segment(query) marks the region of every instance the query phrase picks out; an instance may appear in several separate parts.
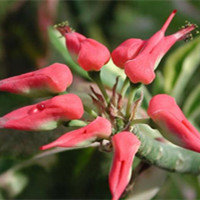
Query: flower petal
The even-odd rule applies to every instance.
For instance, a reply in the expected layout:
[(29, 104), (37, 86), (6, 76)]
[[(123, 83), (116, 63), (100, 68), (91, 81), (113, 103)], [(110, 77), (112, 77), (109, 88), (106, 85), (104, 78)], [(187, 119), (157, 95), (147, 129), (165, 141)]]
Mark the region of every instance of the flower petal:
[(111, 132), (111, 126), (110, 122), (106, 119), (101, 117), (97, 117), (95, 120), (86, 126), (67, 133), (63, 135), (51, 143), (43, 146), (39, 149), (44, 150), (54, 147), (72, 147), (81, 145), (93, 142), (94, 141), (98, 138), (107, 138), (110, 136)]
[(130, 38), (132, 39), (129, 39), (120, 44), (116, 49), (114, 49), (111, 55), (112, 57), (112, 59), (115, 65), (121, 68), (124, 68), (124, 65), (127, 61), (132, 59), (138, 55), (143, 46), (145, 42), (146, 41), (144, 41), (140, 39), (134, 38)]
[(179, 107), (178, 106), (175, 101), (173, 97), (163, 94), (159, 94), (161, 95), (157, 95), (152, 98), (149, 104), (148, 110), (148, 114), (159, 127), (161, 129), (161, 133), (163, 133), (168, 139), (176, 144), (181, 146), (195, 151), (200, 152), (200, 134), (192, 125), (186, 118)]
[(112, 199), (114, 200), (118, 200), (126, 187), (129, 181), (131, 176), (132, 164), (134, 157), (140, 145), (140, 142), (134, 134), (129, 132), (124, 131), (117, 134), (112, 137), (112, 141), (114, 150), (114, 157), (112, 165), (109, 176), (109, 184), (112, 195)]
[(28, 106), (23, 107), (11, 112), (4, 116), (0, 118), (0, 124), (1, 128), (8, 128), (22, 130), (50, 130), (57, 127), (59, 121), (65, 121), (74, 119), (78, 119), (82, 117), (84, 111), (81, 99), (77, 96), (73, 94), (64, 94), (66, 95), (62, 95), (56, 96), (48, 100), (40, 102), (40, 103)]
[(72, 83), (72, 78), (73, 80), (72, 74), (70, 70), (66, 65), (58, 63), (55, 63), (45, 68), (31, 72), (17, 76), (11, 77), (0, 81), (0, 91), (5, 91), (13, 93), (21, 94), (31, 96), (42, 96), (49, 93), (56, 93), (65, 91), (68, 86)]
[(92, 39), (87, 39), (81, 42), (81, 48), (78, 57), (78, 62), (79, 64), (84, 70), (89, 71), (99, 71), (102, 67), (104, 65), (109, 61), (110, 57), (110, 53), (108, 49), (105, 46), (98, 42)]

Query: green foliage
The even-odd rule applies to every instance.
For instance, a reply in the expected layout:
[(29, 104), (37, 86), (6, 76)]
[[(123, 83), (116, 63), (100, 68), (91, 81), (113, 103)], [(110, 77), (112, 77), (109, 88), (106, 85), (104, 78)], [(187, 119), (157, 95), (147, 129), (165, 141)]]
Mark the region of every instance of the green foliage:
[[(53, 140), (70, 129), (61, 127), (53, 131), (44, 132), (30, 132), (7, 130), (1, 130), (0, 139), (0, 199), (23, 199), (40, 198), (44, 199), (89, 198), (97, 198), (106, 199), (111, 197), (108, 189), (107, 176), (111, 162), (111, 155), (100, 152), (93, 148), (68, 151), (58, 154), (62, 150), (58, 149), (44, 153), (39, 152), (39, 147)], [(133, 37), (148, 38), (161, 26), (166, 17), (174, 8), (176, 4), (180, 6), (182, 2), (134, 1), (92, 1), (60, 1), (57, 20), (63, 21), (67, 18), (76, 30), (90, 37), (109, 45), (111, 50), (128, 38)], [(187, 44), (183, 44), (169, 55), (163, 59), (164, 67), (159, 66), (156, 79), (150, 87), (143, 87), (144, 95), (143, 107), (146, 108), (151, 97), (150, 90), (153, 95), (160, 93), (167, 93), (174, 96), (182, 108), (187, 117), (199, 128), (200, 104), (199, 66), (200, 62), (200, 38), (198, 37)], [(0, 12), (1, 33), (4, 32), (1, 38), (0, 51), (1, 77), (5, 76), (7, 71), (13, 74), (18, 72), (27, 71), (27, 67), (36, 66), (36, 59), (41, 56), (44, 50), (42, 42), (34, 35), (32, 30), (38, 30), (36, 23), (35, 2), (16, 4), (16, 1), (5, 1), (1, 1)], [(131, 194), (130, 199), (141, 197), (151, 199), (158, 192), (154, 199), (189, 199), (188, 193), (183, 190), (192, 191), (195, 200), (200, 198), (200, 182), (196, 176), (170, 174), (163, 185), (164, 180), (169, 173), (151, 166), (149, 170), (143, 172), (136, 181), (135, 189)], [(185, 156), (184, 161), (189, 163), (185, 169), (172, 166), (172, 170), (187, 172), (192, 169), (199, 170), (199, 155), (182, 149), (170, 148), (166, 145), (157, 143), (153, 138), (159, 136), (158, 132), (143, 129), (141, 137), (148, 137), (138, 153), (149, 162), (163, 168), (168, 168), (166, 159), (159, 159), (155, 162), (155, 154), (159, 155), (159, 147), (163, 147), (167, 159), (176, 164), (176, 156)], [(88, 74), (74, 63), (65, 47), (64, 40), (51, 26), (48, 31), (49, 38), (52, 45), (52, 54), (47, 62), (65, 62), (72, 70), (76, 74), (88, 80)], [(30, 104), (36, 100), (5, 93), (0, 93), (1, 116), (16, 108)], [(120, 76), (120, 86), (125, 77), (123, 71), (114, 66), (111, 60), (103, 69), (101, 73), (102, 80), (109, 89), (115, 82), (116, 76)], [(197, 21), (199, 15), (189, 12), (186, 8), (185, 12), (177, 13), (177, 18), (169, 28), (169, 33), (175, 31), (187, 18)], [(192, 6), (193, 10), (199, 11), (199, 3), (188, 1), (185, 5)], [(149, 146), (156, 147), (146, 155), (141, 154), (143, 147), (147, 150)], [(70, 126), (84, 125), (79, 121), (72, 121)], [(17, 18), (22, 28), (14, 29)], [(2, 177), (6, 174), (6, 170), (11, 173), (2, 182)], [(85, 90), (79, 93), (86, 102)], [(17, 63), (20, 54), (23, 60)], [(72, 87), (73, 92), (77, 92), (76, 87)], [(18, 15), (12, 15), (12, 11), (18, 13)], [(1, 42), (7, 37), (7, 42)], [(10, 69), (10, 62), (14, 67)], [(25, 21), (30, 26), (25, 26)], [(30, 62), (22, 62), (26, 59)], [(21, 46), (23, 51), (19, 50)], [(5, 51), (6, 55), (2, 56)]]
[(177, 50), (172, 53), (169, 57), (166, 62), (166, 64), (164, 67), (165, 87), (166, 92), (175, 97), (177, 101), (179, 103), (183, 101), (184, 95), (184, 91), (186, 87), (191, 79), (200, 63), (199, 50), (200, 52), (200, 38), (198, 37), (192, 41), (187, 44), (182, 46)]

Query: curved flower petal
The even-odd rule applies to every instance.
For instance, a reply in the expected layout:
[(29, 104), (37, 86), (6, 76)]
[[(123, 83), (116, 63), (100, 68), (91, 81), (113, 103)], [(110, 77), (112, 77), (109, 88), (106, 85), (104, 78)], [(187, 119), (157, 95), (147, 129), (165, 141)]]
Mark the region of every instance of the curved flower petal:
[(176, 103), (173, 97), (170, 96), (165, 94), (159, 94), (161, 95), (157, 95), (152, 98), (149, 104), (148, 110), (148, 114), (156, 124), (160, 127), (161, 131), (169, 140), (181, 146), (195, 151), (200, 152), (200, 134), (192, 125), (186, 118), (179, 107)]
[(117, 134), (112, 137), (112, 141), (114, 150), (114, 156), (112, 165), (109, 176), (109, 184), (112, 195), (112, 199), (114, 200), (118, 200), (126, 187), (130, 180), (132, 168), (132, 163), (135, 155), (139, 148), (141, 143), (138, 139), (133, 133), (124, 131)]
[(81, 66), (84, 70), (89, 71), (98, 71), (109, 61), (110, 57), (110, 53), (108, 49), (104, 45), (97, 41), (89, 38), (87, 38), (81, 34), (78, 33), (71, 30), (69, 26), (64, 26), (66, 27), (58, 27), (58, 29), (63, 36), (65, 36), (67, 49), (68, 49), (71, 56), (73, 60)]
[(76, 61), (77, 63), (78, 56), (81, 46), (81, 42), (85, 40), (87, 38), (81, 34), (80, 34), (76, 32), (68, 32), (70, 33), (66, 33), (65, 36), (66, 41), (66, 45), (71, 56), (75, 63)]
[(82, 117), (84, 111), (81, 99), (76, 95), (72, 94), (66, 94), (64, 95), (56, 96), (48, 100), (40, 102), (40, 103), (23, 107), (11, 112), (0, 118), (0, 127), (3, 128), (8, 128), (22, 130), (50, 130), (56, 128), (59, 122), (61, 121), (65, 121), (69, 120), (78, 119)]
[(73, 80), (72, 74), (70, 70), (66, 65), (59, 63), (55, 63), (47, 67), (32, 72), (26, 73), (21, 75), (8, 78), (0, 81), (0, 91), (5, 91), (13, 93), (21, 94), (29, 96), (41, 96), (45, 95), (49, 93), (57, 93), (65, 91), (68, 86), (72, 83), (72, 78)]
[(109, 61), (110, 57), (110, 53), (108, 49), (105, 46), (98, 42), (92, 39), (89, 39), (89, 38), (81, 42), (81, 46), (80, 51), (78, 57), (78, 62), (79, 64), (84, 70), (89, 71), (99, 71), (102, 67), (104, 65)]
[(94, 141), (98, 138), (108, 138), (111, 134), (111, 126), (110, 122), (106, 119), (101, 117), (97, 117), (95, 120), (86, 126), (67, 133), (63, 135), (51, 143), (43, 146), (39, 149), (44, 150), (55, 147), (71, 147), (83, 145), (85, 144), (85, 145)]
[(112, 59), (115, 65), (121, 68), (124, 68), (124, 65), (127, 61), (132, 59), (136, 57), (139, 53), (144, 45), (145, 41), (144, 41), (140, 39), (134, 38), (130, 38), (132, 39), (129, 39), (120, 44), (116, 49), (114, 49), (111, 55), (112, 57)]
[(158, 65), (162, 58), (167, 52), (174, 44), (177, 41), (186, 37), (186, 35), (194, 29), (195, 29), (195, 25), (191, 24), (191, 25), (182, 29), (176, 33), (172, 34), (173, 35), (166, 36), (164, 35), (166, 30), (174, 16), (176, 12), (176, 10), (174, 10), (168, 18), (162, 28), (151, 37), (150, 39), (145, 42), (143, 46), (139, 52), (139, 54), (132, 59), (128, 61), (124, 64), (125, 73), (133, 83), (138, 83), (149, 84), (155, 79), (155, 75), (154, 71)]

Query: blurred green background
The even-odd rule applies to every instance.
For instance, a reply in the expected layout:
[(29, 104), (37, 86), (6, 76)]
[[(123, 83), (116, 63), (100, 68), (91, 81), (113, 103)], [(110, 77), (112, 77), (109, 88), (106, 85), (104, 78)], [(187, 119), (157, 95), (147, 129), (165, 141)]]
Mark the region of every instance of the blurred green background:
[[(173, 0), (163, 1), (115, 1), (111, 0), (101, 1), (84, 1), (40, 0), (36, 1), (20, 0), (11, 1), (9, 0), (0, 0), (0, 79), (20, 74), (43, 67), (55, 62), (65, 63), (66, 61), (59, 51), (55, 47), (48, 37), (48, 27), (61, 22), (67, 20), (74, 29), (88, 37), (98, 40), (107, 46), (111, 51), (125, 40), (132, 37), (146, 39), (148, 38), (160, 28), (172, 10), (177, 9), (177, 14), (167, 31), (167, 35), (173, 33), (179, 29), (187, 20), (197, 24), (199, 23), (200, 15), (200, 1)], [(0, 199), (108, 199), (111, 197), (107, 181), (112, 155), (100, 152), (93, 148), (68, 151), (57, 154), (53, 154), (27, 163), (26, 160), (37, 154), (39, 146), (51, 141), (65, 132), (66, 128), (62, 127), (53, 131), (45, 132), (28, 132), (8, 130), (1, 130), (0, 139)], [(140, 193), (146, 194), (145, 199), (150, 199), (156, 194), (155, 199), (200, 199), (200, 179), (198, 176), (167, 173), (158, 173), (154, 167), (150, 173), (154, 174), (153, 177), (148, 174), (144, 174), (143, 179), (148, 179), (148, 181), (141, 184), (139, 189)], [(1, 116), (16, 108), (29, 104), (35, 100), (20, 96), (1, 92), (0, 95), (0, 112)], [(187, 97), (189, 91), (198, 84), (200, 71), (198, 67), (195, 79), (188, 84), (182, 95)], [(168, 56), (180, 46), (185, 46), (184, 42), (178, 42), (170, 51), (162, 61), (159, 67), (161, 72), (164, 67)], [(159, 92), (165, 92), (165, 90), (154, 84), (147, 88), (155, 94)], [(158, 182), (157, 191), (152, 194), (147, 185), (151, 185), (151, 182)], [(199, 90), (197, 90), (196, 101), (200, 100)], [(181, 98), (179, 103), (184, 106), (184, 98)], [(138, 199), (144, 200), (144, 197), (138, 196)], [(194, 123), (198, 124), (200, 122), (195, 119)], [(185, 110), (190, 114), (186, 106)], [(200, 116), (198, 112), (195, 118)], [(159, 176), (165, 176), (164, 180)]]

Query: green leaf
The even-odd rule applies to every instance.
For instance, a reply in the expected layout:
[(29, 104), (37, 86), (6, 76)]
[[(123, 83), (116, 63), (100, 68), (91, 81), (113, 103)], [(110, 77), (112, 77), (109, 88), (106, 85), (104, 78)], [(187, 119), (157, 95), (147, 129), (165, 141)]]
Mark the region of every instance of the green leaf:
[(141, 142), (141, 145), (137, 154), (138, 157), (142, 159), (148, 163), (152, 165), (155, 165), (163, 169), (165, 169), (169, 171), (174, 171), (180, 173), (190, 173), (199, 174), (200, 172), (200, 158), (199, 153), (195, 152), (170, 144), (157, 141), (148, 135), (149, 129), (145, 130), (145, 126), (138, 125), (133, 130), (134, 134), (138, 137)]
[(17, 172), (9, 172), (0, 177), (0, 187), (4, 189), (9, 195), (9, 197), (14, 197), (20, 193), (24, 188), (27, 185), (28, 181), (27, 177), (21, 173)]
[(153, 83), (153, 87), (152, 89), (153, 95), (159, 94), (160, 93), (164, 93), (164, 78), (161, 72), (159, 71), (157, 71), (156, 74), (156, 78)]
[(185, 101), (183, 108), (183, 111), (187, 117), (191, 117), (189, 116), (193, 114), (191, 113), (194, 113), (200, 106), (199, 101), (200, 103), (200, 84), (198, 84), (193, 90)]
[(62, 126), (59, 126), (59, 127), (53, 130), (49, 131), (40, 131), (36, 132), (32, 131), (26, 131), (7, 129), (1, 129), (0, 136), (0, 156), (4, 157), (8, 157), (17, 158), (23, 159), (31, 157), (37, 153), (40, 152), (39, 147), (50, 142), (54, 140), (63, 134), (73, 129), (71, 128), (66, 128)]
[(200, 37), (198, 37), (198, 38), (179, 48), (171, 54), (166, 63), (164, 67), (165, 86), (165, 91), (170, 94), (176, 98), (178, 102), (181, 100), (182, 94), (190, 79), (200, 62), (200, 58), (199, 54), (200, 50)]
[(105, 85), (111, 87), (115, 84), (116, 78), (118, 76), (120, 77), (119, 82), (119, 84), (117, 85), (121, 86), (123, 81), (125, 80), (126, 76), (124, 72), (125, 71), (115, 66), (111, 59), (110, 60), (101, 70), (101, 77), (102, 81), (104, 84)]
[(128, 197), (127, 199), (130, 200), (149, 200), (153, 198), (158, 192), (166, 179), (168, 172), (152, 166), (137, 177), (136, 182), (131, 193)]

